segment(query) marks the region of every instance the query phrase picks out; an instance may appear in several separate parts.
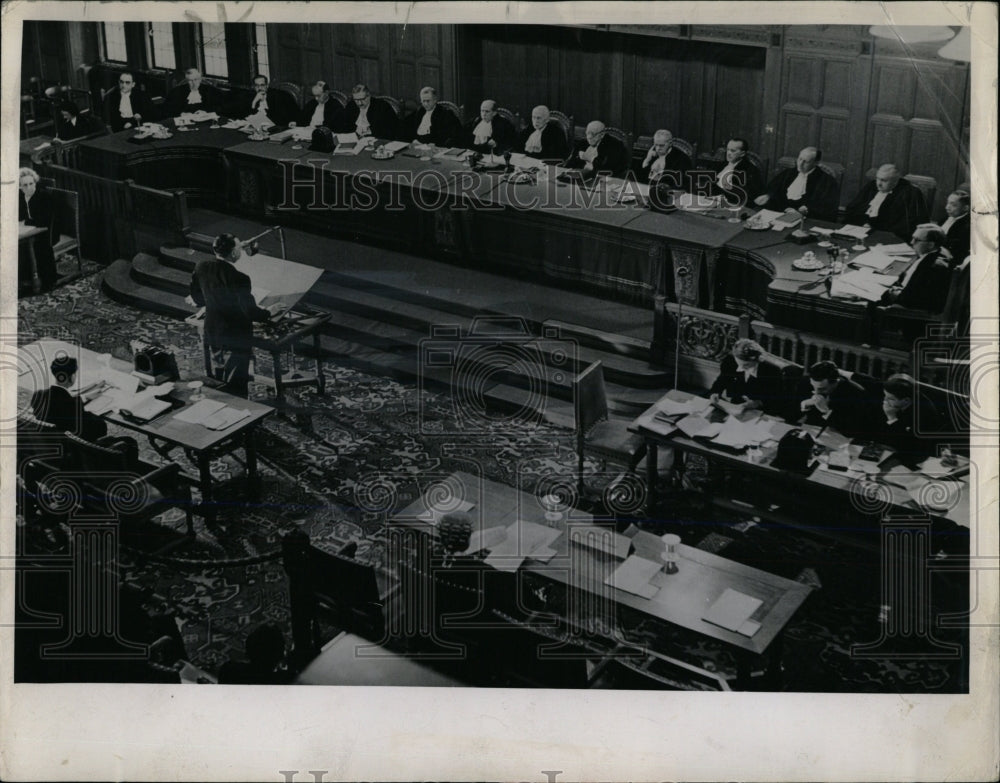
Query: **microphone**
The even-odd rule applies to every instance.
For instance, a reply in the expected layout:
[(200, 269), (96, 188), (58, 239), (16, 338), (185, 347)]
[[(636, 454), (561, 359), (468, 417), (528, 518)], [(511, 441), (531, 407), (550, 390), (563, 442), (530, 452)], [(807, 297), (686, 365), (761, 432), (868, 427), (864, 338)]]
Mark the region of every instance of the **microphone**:
[(241, 241), (240, 245), (245, 251), (248, 256), (252, 256), (257, 255), (260, 251), (259, 240), (270, 233), (278, 232), (281, 248), (282, 258), (285, 259), (285, 241), (282, 226), (276, 225), (270, 227), (258, 234), (246, 240)]

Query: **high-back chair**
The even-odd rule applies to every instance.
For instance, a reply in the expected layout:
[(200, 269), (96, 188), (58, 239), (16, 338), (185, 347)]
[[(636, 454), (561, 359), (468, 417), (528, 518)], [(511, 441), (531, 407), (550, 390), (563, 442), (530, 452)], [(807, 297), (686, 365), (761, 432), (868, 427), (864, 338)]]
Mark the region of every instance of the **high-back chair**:
[(627, 466), (633, 472), (645, 453), (645, 445), (643, 439), (637, 435), (629, 432), (627, 420), (612, 420), (609, 415), (602, 362), (596, 361), (583, 370), (573, 381), (575, 420), (577, 434), (578, 478), (578, 490), (582, 495), (584, 487), (584, 460), (586, 453), (596, 456), (604, 462), (610, 461)]

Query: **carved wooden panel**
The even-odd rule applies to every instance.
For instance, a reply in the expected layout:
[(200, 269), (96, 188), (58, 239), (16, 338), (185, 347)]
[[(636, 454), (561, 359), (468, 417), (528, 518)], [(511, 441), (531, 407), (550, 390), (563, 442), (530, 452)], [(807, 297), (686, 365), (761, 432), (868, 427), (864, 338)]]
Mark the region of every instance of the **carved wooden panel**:
[(813, 56), (794, 55), (786, 57), (785, 66), (787, 73), (787, 90), (786, 101), (816, 106), (821, 94), (821, 74), (822, 62)]
[(856, 96), (853, 75), (853, 62), (840, 60), (828, 60), (823, 63), (822, 93), (823, 97), (822, 105), (826, 110), (837, 109), (849, 112)]

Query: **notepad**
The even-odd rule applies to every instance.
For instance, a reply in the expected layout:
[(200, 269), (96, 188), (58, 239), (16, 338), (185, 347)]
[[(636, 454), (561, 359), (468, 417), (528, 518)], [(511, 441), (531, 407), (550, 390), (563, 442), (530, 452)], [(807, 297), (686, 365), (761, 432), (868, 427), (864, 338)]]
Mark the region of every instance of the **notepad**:
[[(727, 588), (704, 615), (703, 619), (713, 624), (734, 632), (742, 632), (741, 629), (755, 611), (763, 604), (762, 600), (742, 593), (731, 588)], [(752, 635), (752, 631), (743, 635)]]
[(651, 580), (660, 569), (662, 564), (633, 555), (629, 557), (610, 575), (605, 580), (605, 584), (620, 590), (649, 599), (654, 597), (660, 588), (651, 584)]
[(406, 149), (409, 145), (409, 143), (401, 141), (390, 141), (392, 142), (387, 142), (384, 146), (387, 151), (394, 153)]
[(852, 263), (882, 271), (897, 260), (894, 256), (887, 253), (880, 246), (859, 255), (852, 259)]
[(180, 411), (175, 415), (174, 419), (180, 422), (196, 424), (202, 424), (207, 417), (215, 413), (225, 407), (225, 403), (217, 400), (203, 399)]
[(866, 238), (870, 230), (862, 226), (849, 225), (845, 225), (833, 231), (835, 235), (845, 236), (861, 240)]
[(159, 399), (155, 397), (146, 397), (141, 399), (137, 398), (125, 407), (120, 408), (120, 413), (125, 416), (141, 421), (149, 421), (172, 407), (172, 404), (168, 401)]

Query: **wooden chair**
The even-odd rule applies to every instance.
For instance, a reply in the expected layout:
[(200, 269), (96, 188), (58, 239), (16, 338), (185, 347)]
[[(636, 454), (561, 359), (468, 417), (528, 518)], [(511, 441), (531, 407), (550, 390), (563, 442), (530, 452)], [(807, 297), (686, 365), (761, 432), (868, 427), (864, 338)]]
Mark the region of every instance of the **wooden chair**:
[(627, 466), (633, 472), (645, 453), (645, 444), (642, 438), (627, 431), (628, 420), (612, 420), (609, 415), (602, 363), (597, 361), (590, 365), (574, 379), (573, 386), (578, 462), (578, 489), (582, 496), (584, 487), (584, 457), (589, 453), (605, 462), (610, 461)]
[(337, 90), (330, 90), (330, 95), (338, 101), (342, 107), (346, 107), (349, 100), (349, 96), (345, 92)]
[(452, 102), (442, 100), (437, 103), (453, 114), (458, 120), (461, 125), (464, 125), (464, 106), (460, 106)]
[(80, 502), (82, 510), (102, 515), (113, 514), (121, 524), (123, 533), (134, 532), (138, 522), (146, 521), (173, 507), (184, 508), (188, 535), (194, 536), (192, 496), (189, 483), (180, 473), (180, 466), (175, 463), (156, 465), (138, 459), (131, 465), (127, 454), (121, 450), (93, 443), (66, 432), (67, 457), (64, 464), (74, 473), (84, 477)]
[[(624, 131), (616, 127), (611, 126), (607, 126), (605, 132), (613, 138), (622, 143), (626, 150), (626, 160), (631, 160), (632, 154), (632, 134)], [(614, 176), (623, 176), (625, 172), (615, 172)]]
[(507, 108), (502, 108), (497, 108), (497, 114), (507, 120), (512, 126), (516, 132), (520, 132), (521, 128), (521, 122), (520, 117)]
[(929, 219), (934, 210), (935, 201), (937, 189), (937, 182), (935, 178), (927, 176), (912, 174), (907, 174), (903, 178), (920, 190), (923, 196), (926, 210)]
[(938, 313), (895, 305), (876, 306), (873, 332), (883, 346), (908, 351), (912, 349), (914, 340), (927, 334), (927, 327), (932, 324), (954, 327), (956, 334), (965, 334), (968, 327), (970, 315), (970, 258), (967, 258), (951, 270), (949, 289), (942, 312)]
[(78, 272), (82, 274), (82, 254), (80, 248), (80, 210), (79, 195), (76, 191), (52, 187), (47, 190), (52, 195), (53, 203), (53, 223), (54, 233), (58, 236), (53, 247), (53, 251), (56, 261), (71, 252), (76, 252)]
[(280, 82), (273, 85), (274, 89), (281, 90), (291, 95), (294, 99), (298, 108), (302, 109), (302, 90), (299, 85), (289, 82)]
[(571, 146), (572, 141), (574, 137), (574, 132), (573, 117), (569, 116), (562, 112), (557, 110), (550, 110), (550, 120), (556, 121), (562, 129), (566, 139), (567, 149)]
[(377, 95), (376, 98), (387, 103), (392, 108), (396, 115), (397, 119), (403, 118), (403, 105), (401, 101), (389, 95)]

